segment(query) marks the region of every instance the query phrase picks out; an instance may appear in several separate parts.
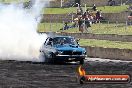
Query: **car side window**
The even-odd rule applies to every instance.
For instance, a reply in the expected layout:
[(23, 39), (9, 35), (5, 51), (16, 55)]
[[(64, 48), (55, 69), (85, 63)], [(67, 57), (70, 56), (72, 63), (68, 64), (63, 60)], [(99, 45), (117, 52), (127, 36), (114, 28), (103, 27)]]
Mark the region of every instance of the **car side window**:
[(45, 43), (46, 46), (50, 45), (51, 47), (52, 43), (52, 38), (48, 38)]
[(47, 43), (49, 39), (50, 38), (47, 38), (44, 44), (45, 45), (47, 45)]
[(48, 45), (49, 39), (50, 38), (47, 38), (44, 45)]

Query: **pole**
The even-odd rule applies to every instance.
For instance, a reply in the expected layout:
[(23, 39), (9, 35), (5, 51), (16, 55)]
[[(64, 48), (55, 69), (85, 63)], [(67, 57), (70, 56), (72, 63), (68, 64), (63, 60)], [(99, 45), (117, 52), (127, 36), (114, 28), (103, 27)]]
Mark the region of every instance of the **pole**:
[(122, 1), (122, 0), (121, 1), (121, 6), (123, 4)]
[(128, 22), (126, 20), (126, 24), (125, 28), (127, 31), (127, 24)]
[(85, 13), (87, 8), (87, 7), (85, 3)]
[(74, 15), (72, 10), (72, 23), (74, 23), (73, 21), (74, 19)]
[(116, 21), (116, 29), (118, 26), (118, 21)]
[(50, 33), (52, 30), (52, 28), (51, 21), (52, 23), (51, 19), (52, 19), (50, 15)]
[(61, 9), (63, 6), (63, 0), (61, 0)]
[[(62, 33), (64, 30), (64, 26), (63, 28)], [(64, 21), (62, 22), (63, 24), (64, 25)]]
[(99, 29), (101, 29), (101, 23), (99, 19)]
[(50, 22), (50, 33), (51, 31), (51, 20)]

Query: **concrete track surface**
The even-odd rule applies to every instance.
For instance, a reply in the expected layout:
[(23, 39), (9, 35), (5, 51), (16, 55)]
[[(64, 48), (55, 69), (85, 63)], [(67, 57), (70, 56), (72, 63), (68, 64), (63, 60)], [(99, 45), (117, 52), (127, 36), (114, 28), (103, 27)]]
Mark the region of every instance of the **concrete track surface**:
[[(77, 76), (76, 78), (77, 71), (78, 66), (79, 68), (79, 64), (72, 63), (64, 64), (51, 64), (33, 63), (29, 62), (11, 61), (0, 61), (0, 88), (132, 88), (132, 87), (131, 83), (123, 84), (84, 84), (82, 85), (77, 82)], [(128, 74), (132, 75), (132, 62), (128, 61), (129, 62), (123, 61), (104, 60), (100, 59), (94, 58), (88, 58), (83, 66), (88, 74)]]

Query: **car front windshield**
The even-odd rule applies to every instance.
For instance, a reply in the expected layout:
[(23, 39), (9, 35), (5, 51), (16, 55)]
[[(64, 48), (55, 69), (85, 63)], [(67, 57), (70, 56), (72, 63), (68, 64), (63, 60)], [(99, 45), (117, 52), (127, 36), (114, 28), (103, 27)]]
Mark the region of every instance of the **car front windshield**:
[(77, 43), (75, 39), (71, 37), (55, 37), (53, 40), (53, 45), (62, 44), (60, 45), (65, 44), (77, 45)]

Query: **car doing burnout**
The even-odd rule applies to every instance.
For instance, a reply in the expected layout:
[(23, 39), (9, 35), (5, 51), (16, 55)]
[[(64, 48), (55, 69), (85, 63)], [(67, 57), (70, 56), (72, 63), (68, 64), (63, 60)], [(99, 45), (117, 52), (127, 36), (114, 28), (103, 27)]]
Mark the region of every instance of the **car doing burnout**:
[(74, 37), (68, 36), (56, 36), (52, 37), (48, 37), (43, 45), (40, 50), (41, 54), (45, 57), (45, 62), (54, 62), (52, 63), (59, 62), (69, 62), (76, 61), (80, 61), (80, 64), (83, 64), (84, 62), (84, 60), (86, 56), (86, 52), (85, 48), (80, 47), (77, 41)]

